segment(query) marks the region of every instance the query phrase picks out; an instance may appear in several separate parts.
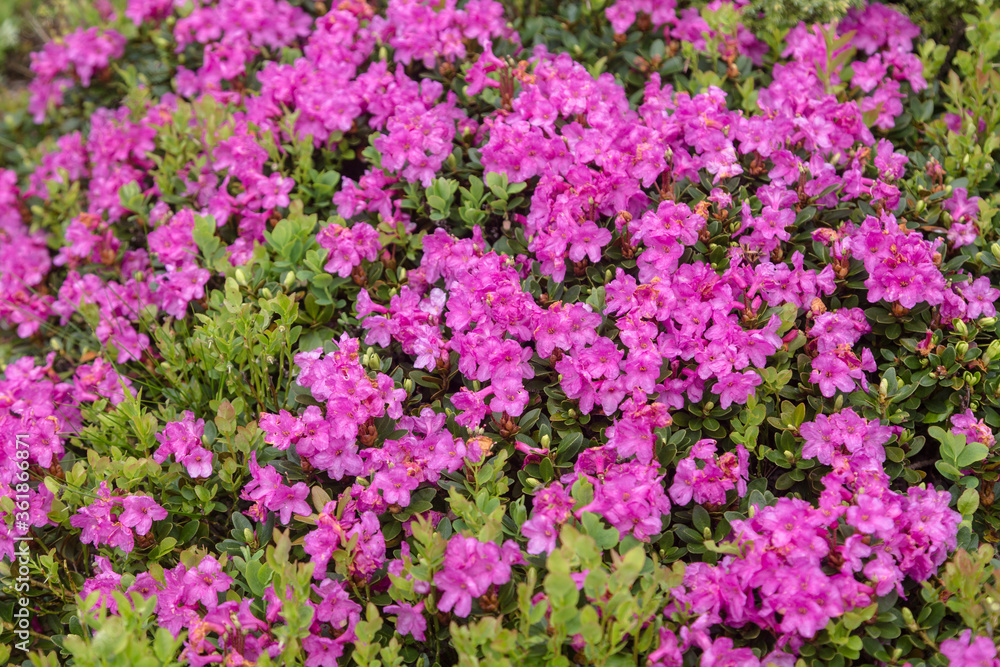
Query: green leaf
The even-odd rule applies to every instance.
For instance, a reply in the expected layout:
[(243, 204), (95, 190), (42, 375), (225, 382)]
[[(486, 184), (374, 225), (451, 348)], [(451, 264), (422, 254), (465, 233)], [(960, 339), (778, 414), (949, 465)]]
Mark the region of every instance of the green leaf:
[(962, 476), (960, 471), (953, 465), (944, 461), (937, 461), (935, 465), (936, 469), (945, 477), (953, 481), (958, 481)]
[(584, 533), (594, 539), (600, 549), (605, 551), (618, 545), (619, 539), (619, 534), (617, 530), (612, 528), (605, 528), (600, 519), (596, 514), (589, 512), (584, 512), (582, 516), (582, 521), (584, 529)]
[(959, 468), (967, 467), (975, 463), (983, 460), (987, 457), (989, 450), (987, 446), (981, 443), (975, 442), (967, 444), (961, 451), (956, 459), (956, 462)]
[(698, 533), (704, 535), (706, 530), (710, 530), (711, 526), (711, 519), (709, 514), (705, 508), (700, 505), (696, 505), (693, 509), (692, 514), (694, 527)]
[(214, 256), (215, 252), (220, 247), (220, 240), (215, 236), (216, 224), (215, 217), (195, 215), (195, 223), (193, 233), (193, 239), (205, 257), (210, 258)]
[(971, 517), (979, 507), (980, 501), (978, 490), (969, 488), (965, 490), (960, 497), (957, 504), (958, 510), (964, 517)]

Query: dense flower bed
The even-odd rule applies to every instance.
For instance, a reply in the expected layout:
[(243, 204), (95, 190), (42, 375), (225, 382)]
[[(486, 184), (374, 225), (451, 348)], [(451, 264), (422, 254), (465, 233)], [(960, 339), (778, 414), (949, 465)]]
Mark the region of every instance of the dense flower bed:
[(971, 17), (965, 40), (949, 53), (898, 10), (878, 3), (851, 9), (837, 22), (753, 33), (741, 2), (510, 3), (476, 0), (303, 3), (283, 0), (93, 2), (82, 25), (33, 54), (29, 89), (5, 102), (14, 147), (0, 172), (0, 567), (5, 576), (0, 657), (45, 664), (414, 665), (1000, 665), (991, 634), (1000, 620), (992, 547), (1000, 531), (994, 496), (1000, 465), (993, 432), (1000, 424), (995, 151), (1000, 117), (993, 31), (1000, 14)]

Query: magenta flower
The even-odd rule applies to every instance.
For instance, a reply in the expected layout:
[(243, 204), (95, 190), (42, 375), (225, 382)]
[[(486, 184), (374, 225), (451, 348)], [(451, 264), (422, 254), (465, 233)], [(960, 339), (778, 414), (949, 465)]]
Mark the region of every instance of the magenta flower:
[(396, 622), (396, 631), (401, 635), (406, 635), (408, 634), (418, 641), (424, 641), (427, 623), (423, 613), (424, 604), (421, 602), (416, 605), (412, 605), (408, 603), (400, 603), (387, 606), (383, 608), (386, 613), (397, 615)]
[(746, 403), (749, 396), (754, 393), (754, 388), (762, 383), (760, 375), (752, 370), (741, 373), (730, 373), (719, 378), (712, 391), (720, 395), (720, 408), (725, 409), (734, 403), (741, 405)]
[(962, 283), (961, 294), (967, 300), (966, 316), (969, 320), (981, 317), (993, 317), (997, 315), (996, 306), (997, 300), (1000, 299), (1000, 290), (993, 287), (988, 276), (982, 276), (967, 284)]
[(218, 594), (229, 590), (233, 579), (222, 571), (222, 565), (213, 557), (209, 555), (204, 557), (197, 567), (186, 572), (183, 577), (183, 593), (184, 601), (188, 604), (195, 604), (199, 602), (209, 609), (214, 609), (218, 604)]
[(300, 421), (284, 409), (279, 411), (279, 415), (261, 414), (258, 421), (260, 427), (267, 435), (265, 441), (281, 450), (287, 449), (303, 432), (304, 428)]
[(309, 487), (304, 483), (300, 482), (291, 487), (283, 487), (275, 491), (268, 504), (268, 508), (279, 513), (280, 522), (287, 525), (291, 519), (292, 513), (302, 516), (308, 516), (313, 512), (305, 500), (309, 495)]
[(470, 614), (472, 601), (486, 593), (491, 586), (503, 584), (510, 580), (510, 566), (521, 559), (515, 543), (507, 542), (502, 549), (494, 543), (482, 543), (474, 538), (455, 535), (448, 542), (442, 570), (434, 574), (434, 583), (442, 594), (436, 605), (440, 611), (452, 611), (456, 616), (464, 618)]
[(847, 363), (835, 354), (829, 353), (824, 353), (813, 359), (812, 370), (809, 381), (818, 385), (823, 396), (828, 398), (833, 397), (838, 389), (844, 392), (852, 392), (856, 387), (855, 381), (850, 374), (851, 370)]
[(185, 467), (190, 478), (206, 478), (210, 476), (212, 472), (212, 465), (213, 453), (202, 447), (195, 447), (179, 460)]
[(940, 651), (949, 661), (949, 667), (995, 667), (997, 663), (997, 650), (993, 640), (989, 637), (981, 636), (972, 637), (971, 629), (966, 629), (958, 637), (942, 641), (940, 645)]
[(256, 183), (257, 192), (261, 198), (261, 204), (264, 209), (270, 209), (289, 206), (290, 202), (289, 194), (295, 186), (294, 180), (289, 177), (284, 177), (278, 173), (272, 173), (269, 178), (260, 178)]
[(126, 496), (122, 502), (124, 510), (120, 517), (120, 521), (124, 526), (134, 528), (138, 535), (146, 535), (152, 527), (152, 522), (164, 519), (168, 516), (167, 511), (154, 501), (150, 496)]

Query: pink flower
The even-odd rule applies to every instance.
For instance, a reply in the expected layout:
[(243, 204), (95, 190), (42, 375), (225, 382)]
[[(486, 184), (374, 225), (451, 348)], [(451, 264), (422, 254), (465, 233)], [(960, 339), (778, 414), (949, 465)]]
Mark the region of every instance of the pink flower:
[(389, 614), (397, 614), (396, 629), (400, 635), (409, 635), (418, 641), (424, 641), (427, 624), (423, 612), (424, 603), (421, 602), (416, 605), (405, 603), (392, 604), (384, 607), (384, 611)]
[(128, 496), (123, 499), (124, 512), (120, 515), (120, 520), (123, 525), (134, 528), (138, 535), (146, 535), (152, 527), (152, 522), (167, 518), (167, 511), (158, 504), (149, 496)]
[(971, 629), (966, 629), (958, 637), (942, 641), (940, 645), (940, 651), (949, 661), (949, 667), (997, 667), (1000, 663), (997, 659), (997, 651), (994, 642), (990, 637), (980, 636), (973, 638)]
[(272, 173), (269, 178), (260, 178), (256, 183), (257, 190), (258, 194), (261, 198), (261, 204), (264, 209), (271, 209), (281, 207), (288, 207), (290, 203), (289, 194), (295, 185), (295, 181), (289, 177), (284, 177), (279, 173)]
[(754, 388), (762, 383), (760, 375), (752, 370), (741, 373), (730, 373), (720, 378), (712, 390), (720, 396), (720, 408), (725, 409), (734, 403), (739, 404), (745, 404), (749, 396), (754, 393)]
[(190, 478), (208, 478), (212, 473), (212, 462), (214, 454), (201, 446), (191, 449), (179, 460), (185, 467)]
[(493, 387), (486, 387), (478, 391), (471, 391), (463, 386), (459, 392), (453, 395), (451, 400), (456, 409), (462, 411), (456, 418), (457, 423), (471, 429), (478, 427), (491, 410), (485, 400), (493, 393)]
[(222, 566), (212, 555), (206, 555), (196, 568), (186, 571), (183, 577), (183, 593), (184, 601), (188, 604), (195, 604), (199, 602), (210, 610), (215, 609), (218, 605), (218, 594), (229, 590), (233, 579), (222, 571)]
[(309, 494), (309, 487), (304, 483), (300, 482), (290, 487), (283, 487), (275, 491), (268, 502), (268, 509), (278, 512), (281, 523), (288, 524), (291, 519), (292, 513), (302, 516), (309, 516), (312, 512), (311, 508), (305, 501)]
[(965, 285), (961, 289), (961, 294), (967, 300), (966, 319), (975, 319), (981, 317), (995, 317), (997, 312), (995, 305), (1000, 296), (1000, 291), (992, 286), (988, 276), (982, 276)]

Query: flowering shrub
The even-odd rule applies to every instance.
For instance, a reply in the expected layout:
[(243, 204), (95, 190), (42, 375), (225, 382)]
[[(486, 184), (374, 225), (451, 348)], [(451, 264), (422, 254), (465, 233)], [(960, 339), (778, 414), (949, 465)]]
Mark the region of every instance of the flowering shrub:
[(0, 173), (0, 565), (4, 580), (0, 658), (38, 665), (571, 665), (1000, 665), (992, 633), (1000, 620), (993, 545), (998, 538), (1000, 364), (996, 170), (999, 12), (969, 16), (964, 41), (948, 52), (897, 9), (880, 4), (808, 9), (829, 22), (763, 28), (755, 5), (741, 1), (564, 3), (475, 0), (303, 3), (287, 0), (94, 2), (83, 22), (33, 54), (29, 87), (4, 99), (12, 144)]

